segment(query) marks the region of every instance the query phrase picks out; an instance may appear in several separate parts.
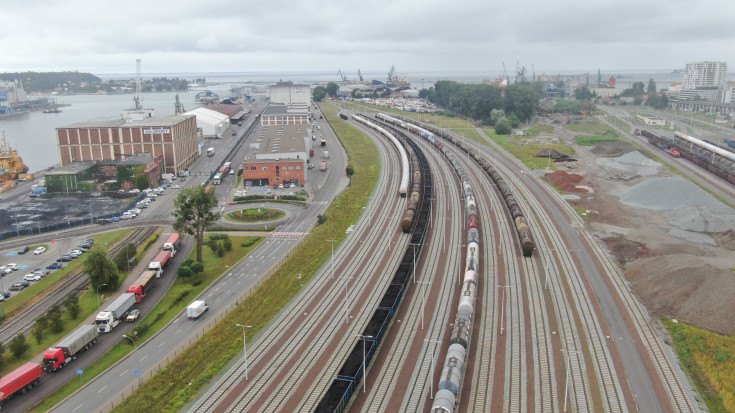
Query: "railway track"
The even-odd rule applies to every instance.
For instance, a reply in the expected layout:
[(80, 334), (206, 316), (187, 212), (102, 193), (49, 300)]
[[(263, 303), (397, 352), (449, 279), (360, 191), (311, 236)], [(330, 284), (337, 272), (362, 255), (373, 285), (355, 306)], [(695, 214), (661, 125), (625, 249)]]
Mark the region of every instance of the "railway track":
[[(34, 324), (38, 318), (55, 305), (60, 305), (68, 295), (76, 291), (86, 289), (90, 282), (88, 275), (86, 273), (80, 272), (68, 277), (60, 284), (37, 301), (22, 310), (11, 318), (0, 324), (0, 341), (7, 345), (11, 339), (19, 334), (27, 336), (31, 334)], [(114, 256), (123, 249), (124, 246), (130, 243), (138, 244), (149, 237), (155, 232), (155, 228), (151, 227), (135, 228), (127, 237), (110, 249), (109, 255)]]
[[(396, 199), (398, 176), (390, 167), (382, 171), (373, 197), (392, 201), (384, 206), (371, 203), (355, 227), (355, 233), (365, 235), (349, 237), (335, 251), (335, 280), (331, 279), (331, 262), (327, 261), (319, 274), (315, 275), (303, 291), (262, 336), (250, 346), (248, 356), (250, 380), (245, 382), (244, 365), (241, 361), (221, 378), (216, 385), (194, 404), (191, 411), (272, 411), (307, 410), (318, 403), (340, 362), (352, 348), (354, 336), (362, 326), (361, 320), (368, 311), (361, 308), (352, 308), (348, 325), (344, 320), (345, 287), (347, 287), (347, 303), (359, 302), (363, 308), (378, 300), (380, 287), (373, 285), (376, 281), (362, 275), (381, 272), (375, 268), (398, 265), (407, 237), (398, 232), (400, 216), (390, 212), (405, 201)], [(381, 159), (396, 159), (382, 142), (378, 147), (382, 154)], [(298, 391), (308, 385), (309, 391)], [(313, 396), (300, 399), (304, 393)], [(393, 235), (386, 239), (386, 232)], [(326, 361), (314, 362), (320, 358)]]

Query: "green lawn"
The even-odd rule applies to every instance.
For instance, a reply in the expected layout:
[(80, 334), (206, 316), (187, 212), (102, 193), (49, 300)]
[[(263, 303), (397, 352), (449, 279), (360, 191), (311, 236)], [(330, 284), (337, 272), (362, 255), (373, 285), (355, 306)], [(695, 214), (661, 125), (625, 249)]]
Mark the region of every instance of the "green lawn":
[(607, 133), (603, 135), (586, 135), (578, 136), (574, 137), (574, 141), (578, 144), (584, 146), (591, 146), (598, 143), (605, 142), (609, 142), (618, 141), (619, 139), (617, 135), (611, 133)]
[(259, 222), (266, 222), (280, 219), (286, 215), (284, 211), (282, 210), (270, 208), (251, 208), (238, 211), (234, 211), (225, 215), (225, 219), (236, 222), (254, 223)]
[(539, 158), (534, 156), (539, 152), (544, 149), (550, 148), (554, 149), (563, 154), (574, 155), (574, 150), (570, 146), (564, 145), (518, 145), (510, 135), (498, 135), (491, 129), (484, 129), (487, 135), (507, 151), (520, 160), (527, 166), (532, 169), (545, 169), (548, 165), (551, 170), (555, 170), (554, 161), (549, 162), (548, 158)]
[(597, 121), (581, 124), (563, 124), (563, 127), (568, 130), (573, 132), (592, 133), (599, 133), (603, 134), (609, 131), (610, 127)]

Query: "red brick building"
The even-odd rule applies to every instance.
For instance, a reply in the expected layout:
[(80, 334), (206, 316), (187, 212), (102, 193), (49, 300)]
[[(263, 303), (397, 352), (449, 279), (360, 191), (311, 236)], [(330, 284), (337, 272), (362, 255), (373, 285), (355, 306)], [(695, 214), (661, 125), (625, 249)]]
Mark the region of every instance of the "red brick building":
[(89, 121), (57, 128), (57, 142), (62, 166), (75, 162), (88, 161), (121, 160), (140, 154), (148, 154), (154, 158), (162, 154), (163, 159), (163, 172), (177, 174), (187, 168), (198, 157), (198, 140), (196, 120), (195, 116), (168, 116), (147, 118), (143, 120), (127, 123), (121, 119)]
[(295, 160), (291, 161), (287, 160), (279, 161), (260, 160), (258, 161), (247, 162), (243, 164), (243, 179), (246, 186), (258, 186), (277, 185), (282, 184), (287, 185), (291, 183), (298, 185), (304, 185), (304, 161)]
[(280, 125), (278, 126), (263, 127), (255, 142), (251, 145), (243, 163), (243, 182), (245, 186), (259, 186), (287, 184), (304, 185), (308, 156), (307, 147), (309, 141), (307, 125)]

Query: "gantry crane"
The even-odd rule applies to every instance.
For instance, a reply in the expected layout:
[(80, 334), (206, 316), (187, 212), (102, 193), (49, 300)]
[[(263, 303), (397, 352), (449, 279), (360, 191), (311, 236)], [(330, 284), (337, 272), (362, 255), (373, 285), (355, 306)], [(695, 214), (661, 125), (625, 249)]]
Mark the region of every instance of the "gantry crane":
[(363, 77), (361, 73), (360, 69), (358, 69), (358, 74), (360, 82), (363, 82)]
[(338, 72), (338, 73), (340, 76), (342, 80), (342, 82), (346, 82), (348, 81), (346, 76), (341, 70), (341, 68)]

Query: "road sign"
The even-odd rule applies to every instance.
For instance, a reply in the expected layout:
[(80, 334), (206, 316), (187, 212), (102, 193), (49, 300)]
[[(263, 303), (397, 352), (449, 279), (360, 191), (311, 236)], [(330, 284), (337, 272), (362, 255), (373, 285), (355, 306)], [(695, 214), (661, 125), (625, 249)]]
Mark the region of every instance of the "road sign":
[(81, 369), (76, 369), (76, 373), (79, 375), (82, 375), (83, 374), (83, 370)]
[(143, 375), (142, 374), (140, 370), (136, 370), (134, 371), (135, 375), (139, 376)]

